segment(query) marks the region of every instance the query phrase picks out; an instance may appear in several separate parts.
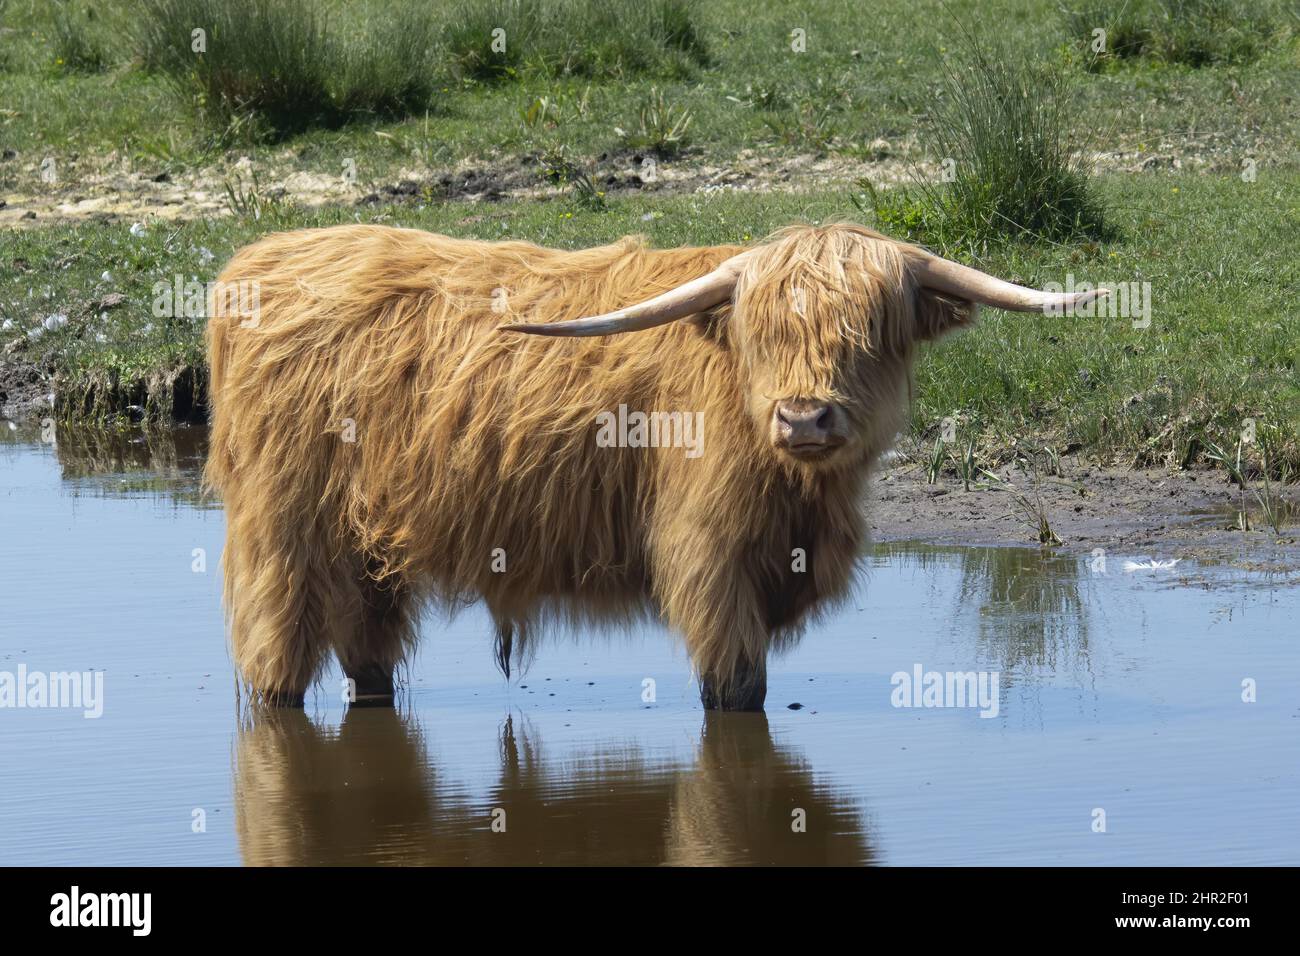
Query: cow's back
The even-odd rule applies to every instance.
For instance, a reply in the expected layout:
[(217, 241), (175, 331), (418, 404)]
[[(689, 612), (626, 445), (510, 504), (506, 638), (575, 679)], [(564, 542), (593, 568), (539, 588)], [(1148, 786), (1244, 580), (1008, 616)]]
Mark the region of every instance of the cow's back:
[(699, 345), (697, 331), (679, 324), (630, 336), (559, 340), (499, 333), (498, 326), (509, 321), (557, 321), (611, 309), (665, 290), (712, 267), (734, 248), (649, 253), (636, 239), (572, 253), (521, 243), (483, 243), (377, 226), (345, 226), (272, 235), (239, 251), (220, 275), (220, 283), (256, 283), (261, 304), (255, 322), (215, 314), (208, 323), (213, 426), (208, 481), (225, 495), (256, 485), (256, 494), (279, 495), (307, 521), (327, 522), (344, 542), (391, 570), (431, 578), (448, 601), (485, 596), (494, 607), (524, 611), (540, 600), (582, 590), (586, 608), (618, 610), (629, 593), (644, 591), (643, 540), (655, 493), (653, 457), (682, 451), (595, 447), (595, 414), (624, 405), (649, 411), (663, 406), (665, 374), (688, 376), (682, 365)]

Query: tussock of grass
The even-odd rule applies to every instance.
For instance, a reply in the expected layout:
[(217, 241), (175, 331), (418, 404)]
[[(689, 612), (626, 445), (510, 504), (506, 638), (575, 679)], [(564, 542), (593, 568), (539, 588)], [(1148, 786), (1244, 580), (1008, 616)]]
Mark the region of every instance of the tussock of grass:
[(1234, 455), (1226, 451), (1211, 438), (1203, 435), (1204, 455), (1208, 460), (1218, 463), (1227, 470), (1232, 481), (1238, 485), (1241, 491), (1238, 513), (1238, 523), (1241, 530), (1250, 531), (1253, 526), (1246, 500), (1248, 488), (1258, 505), (1260, 517), (1276, 536), (1281, 537), (1285, 527), (1295, 518), (1295, 511), (1291, 503), (1280, 496), (1274, 481), (1285, 483), (1295, 478), (1285, 461), (1279, 462), (1272, 454), (1272, 442), (1260, 441), (1257, 454), (1259, 485), (1252, 485), (1248, 473), (1251, 469), (1251, 456), (1245, 452), (1245, 440), (1238, 439)]
[(947, 65), (923, 140), (929, 158), (940, 167), (940, 183), (918, 176), (914, 186), (884, 193), (865, 180), (858, 203), (883, 229), (950, 250), (982, 245), (1007, 238), (1065, 242), (1105, 237), (1108, 231), (1101, 205), (1090, 183), (1086, 160), (1088, 136), (1079, 130), (1072, 112), (1072, 88), (1060, 67), (1006, 55), (994, 56), (979, 42), (970, 38), (968, 61), (963, 65)]
[(1033, 532), (1039, 544), (1044, 547), (1063, 544), (1062, 540), (1051, 525), (1049, 515), (1041, 494), (1040, 479), (1032, 459), (1021, 459), (1021, 463), (1025, 465), (1030, 483), (1030, 489), (1028, 493), (1023, 492), (1010, 482), (987, 470), (983, 471), (984, 476), (988, 479), (990, 488), (1006, 492), (1011, 499), (1013, 506), (1013, 513), (1022, 519)]
[[(1216, 63), (1244, 63), (1255, 59), (1285, 33), (1285, 5), (1277, 0), (1260, 0), (1247, 6), (1228, 0), (1104, 0), (1064, 10), (1067, 29), (1084, 53), (1084, 62), (1094, 71), (1117, 61), (1145, 57), (1196, 68)], [(1098, 38), (1093, 31), (1105, 30), (1104, 46), (1097, 50)]]
[[(1127, 59), (1141, 56), (1149, 43), (1150, 37), (1141, 0), (1123, 1), (1102, 0), (1062, 10), (1068, 36), (1084, 53), (1084, 61), (1093, 70), (1114, 59)], [(1097, 35), (1096, 30), (1105, 30), (1104, 37)]]
[[(205, 116), (224, 126), (239, 114), (258, 114), (275, 130), (290, 131), (326, 121), (335, 110), (330, 88), (335, 50), (327, 39), (323, 20), (309, 0), (229, 0), (145, 0), (146, 15), (141, 19), (140, 45), (145, 65), (166, 73), (179, 94), (190, 98)], [(202, 49), (195, 50), (195, 30), (203, 30)]]
[(106, 71), (115, 59), (109, 41), (108, 28), (102, 18), (97, 16), (94, 7), (72, 4), (67, 6), (60, 6), (54, 16), (53, 41), (55, 68), (65, 72), (93, 74)]
[[(316, 0), (145, 0), (147, 15), (141, 18), (137, 40), (145, 67), (165, 73), (181, 96), (190, 99), (219, 130), (248, 129), (257, 134), (278, 136), (318, 126), (337, 127), (361, 114), (402, 115), (429, 106), (435, 87), (433, 64), (435, 25), (431, 10), (413, 3), (403, 3), (386, 18), (363, 30), (330, 32), (324, 10)], [(205, 31), (197, 40), (194, 30)]]
[(653, 87), (640, 107), (637, 126), (631, 130), (617, 129), (625, 145), (632, 149), (649, 150), (663, 157), (675, 156), (687, 143), (693, 118), (690, 110), (683, 105), (672, 101), (659, 89)]
[[(328, 16), (323, 0), (145, 0), (146, 12), (136, 33), (143, 65), (169, 76), (172, 86), (219, 129), (277, 137), (316, 127), (335, 128), (363, 115), (414, 116), (432, 106), (441, 83), (498, 81), (528, 74), (611, 79), (640, 74), (682, 77), (707, 60), (706, 50), (689, 4), (680, 0), (464, 0), (448, 9), (404, 0), (363, 24)], [(206, 32), (202, 41), (193, 38), (196, 28)], [(206, 50), (196, 51), (196, 43), (206, 42)]]
[(376, 20), (364, 30), (348, 34), (348, 39), (342, 42), (342, 52), (336, 55), (341, 73), (341, 82), (333, 98), (342, 118), (353, 118), (367, 114), (382, 116), (417, 115), (435, 106), (441, 78), (437, 63), (439, 36), (439, 20), (429, 5), (413, 0), (401, 0), (381, 19)]
[(554, 77), (616, 78), (638, 74), (682, 76), (708, 61), (707, 47), (687, 0), (464, 0), (447, 12), (448, 30), (444, 40), (446, 55), (456, 76), (479, 81), (496, 81), (531, 73)]

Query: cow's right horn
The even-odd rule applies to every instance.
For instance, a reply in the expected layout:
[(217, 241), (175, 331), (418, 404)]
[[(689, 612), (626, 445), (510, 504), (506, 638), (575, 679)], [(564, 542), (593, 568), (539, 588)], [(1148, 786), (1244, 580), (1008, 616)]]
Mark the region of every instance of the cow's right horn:
[(972, 302), (1012, 311), (1041, 311), (1048, 314), (1059, 314), (1106, 296), (1108, 290), (1100, 289), (1068, 293), (1042, 291), (1014, 284), (967, 266), (940, 257), (918, 247), (910, 246), (908, 250), (913, 274), (918, 284), (926, 288)]
[(731, 296), (742, 268), (751, 251), (747, 251), (727, 259), (710, 273), (685, 283), (651, 299), (602, 315), (552, 323), (513, 323), (501, 326), (500, 330), (550, 336), (573, 337), (587, 337), (645, 330), (698, 313), (724, 302)]

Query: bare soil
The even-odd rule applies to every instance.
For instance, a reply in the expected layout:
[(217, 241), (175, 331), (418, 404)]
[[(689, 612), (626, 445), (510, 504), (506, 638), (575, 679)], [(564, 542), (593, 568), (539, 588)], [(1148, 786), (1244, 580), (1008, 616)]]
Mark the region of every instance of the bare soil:
[[(705, 162), (699, 150), (668, 158), (628, 151), (603, 154), (593, 162), (560, 169), (535, 153), (487, 162), (465, 162), (445, 168), (398, 168), (377, 183), (349, 182), (340, 176), (295, 168), (291, 154), (259, 160), (256, 166), (248, 157), (195, 170), (153, 174), (128, 170), (118, 159), (66, 161), (50, 182), (40, 180), (38, 167), (18, 156), (9, 161), (19, 163), (18, 187), (0, 195), (0, 228), (30, 228), (96, 219), (111, 221), (175, 221), (231, 214), (227, 185), (244, 194), (254, 189), (263, 201), (280, 201), (309, 209), (336, 206), (453, 201), (495, 201), (563, 195), (572, 188), (566, 173), (586, 173), (595, 188), (609, 195), (634, 192), (687, 193), (732, 190), (802, 191), (849, 183), (861, 176), (883, 184), (901, 182), (909, 175), (910, 163), (890, 155), (871, 162), (838, 156), (797, 155), (783, 156), (746, 149), (728, 162)], [(818, 210), (811, 209), (808, 218), (818, 218)]]
[[(1098, 548), (1121, 560), (1207, 559), (1250, 569), (1300, 570), (1300, 527), (1284, 526), (1280, 537), (1265, 523), (1253, 493), (1247, 489), (1244, 498), (1252, 530), (1242, 531), (1237, 516), (1243, 505), (1243, 491), (1221, 470), (1170, 470), (1097, 467), (1081, 463), (1072, 468), (1063, 465), (1063, 477), (1034, 477), (1003, 467), (999, 476), (1041, 509), (1061, 543), (1052, 548), (1091, 555)], [(968, 492), (959, 479), (942, 475), (931, 485), (922, 464), (897, 464), (874, 476), (867, 501), (873, 539), (883, 542), (908, 540), (939, 544), (1040, 546), (1036, 527), (1017, 506), (1011, 492), (988, 482), (973, 484)], [(1300, 511), (1300, 486), (1290, 485), (1273, 491)]]
[(52, 398), (53, 386), (51, 373), (32, 362), (0, 355), (0, 418), (20, 423), (37, 418), (43, 413), (51, 411), (53, 406)]
[[(0, 228), (30, 228), (96, 219), (109, 221), (186, 220), (231, 214), (227, 185), (248, 192), (256, 171), (258, 197), (310, 209), (395, 202), (490, 201), (558, 196), (572, 188), (546, 159), (538, 154), (462, 162), (450, 167), (392, 168), (377, 182), (349, 182), (340, 174), (301, 169), (291, 150), (253, 160), (243, 155), (200, 168), (167, 172), (139, 172), (114, 152), (101, 157), (73, 156), (59, 160), (49, 181), (41, 178), (40, 157), (13, 154), (4, 159), (13, 187), (0, 193)], [(606, 153), (572, 168), (588, 175), (595, 187), (609, 195), (632, 192), (689, 193), (723, 190), (802, 191), (849, 185), (862, 177), (879, 186), (891, 186), (938, 173), (914, 162), (916, 143), (876, 140), (862, 158), (836, 154), (783, 154), (769, 150), (746, 149), (726, 161), (708, 161), (699, 146), (669, 158), (627, 150)], [(1233, 169), (1218, 143), (1159, 143), (1092, 154), (1092, 164), (1099, 170), (1133, 172), (1190, 169), (1220, 172)], [(844, 211), (841, 203), (833, 209), (808, 209), (806, 219)]]

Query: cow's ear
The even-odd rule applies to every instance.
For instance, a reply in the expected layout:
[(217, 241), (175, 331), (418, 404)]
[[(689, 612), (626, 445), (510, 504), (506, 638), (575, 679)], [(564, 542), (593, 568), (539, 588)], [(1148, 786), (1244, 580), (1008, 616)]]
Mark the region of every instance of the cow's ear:
[(922, 288), (917, 291), (916, 339), (934, 340), (952, 331), (974, 324), (978, 315), (978, 304)]
[(698, 334), (707, 339), (724, 346), (727, 342), (729, 322), (733, 304), (729, 301), (698, 313), (686, 321)]

